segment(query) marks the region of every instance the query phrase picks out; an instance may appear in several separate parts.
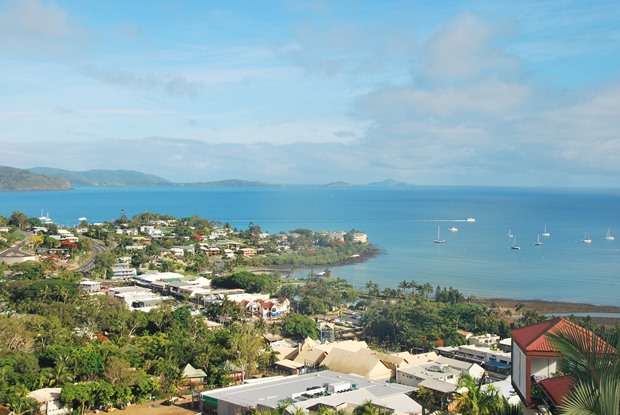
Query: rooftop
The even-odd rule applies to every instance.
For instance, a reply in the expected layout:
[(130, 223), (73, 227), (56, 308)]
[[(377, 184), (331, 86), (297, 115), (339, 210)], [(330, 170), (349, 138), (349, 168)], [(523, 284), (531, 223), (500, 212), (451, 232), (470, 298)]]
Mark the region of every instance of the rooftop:
[(549, 399), (554, 406), (559, 406), (567, 396), (573, 387), (574, 383), (574, 379), (569, 376), (562, 376), (558, 377), (547, 378), (537, 383), (543, 390), (545, 394)]
[(317, 387), (322, 387), (326, 384), (335, 384), (350, 383), (357, 390), (366, 390), (378, 399), (400, 393), (409, 393), (415, 389), (411, 387), (379, 381), (370, 381), (358, 376), (338, 373), (327, 370), (308, 374), (274, 378), (264, 380), (258, 383), (239, 385), (205, 392), (201, 395), (228, 402), (247, 408), (255, 407), (259, 405), (272, 408), (276, 408), (281, 401), (289, 399), (295, 394)]

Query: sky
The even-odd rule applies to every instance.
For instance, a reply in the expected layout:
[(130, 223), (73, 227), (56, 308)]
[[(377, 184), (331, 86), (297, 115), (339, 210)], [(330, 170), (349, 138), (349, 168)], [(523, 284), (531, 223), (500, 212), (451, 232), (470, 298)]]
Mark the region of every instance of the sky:
[(280, 183), (371, 182), (387, 178), (422, 185), (456, 185), (617, 187), (620, 175), (620, 10), (617, 1), (360, 1), (285, 0), (277, 1), (124, 1), (0, 0), (0, 165), (19, 167), (47, 166), (74, 169), (135, 169), (178, 181), (204, 181), (234, 178)]

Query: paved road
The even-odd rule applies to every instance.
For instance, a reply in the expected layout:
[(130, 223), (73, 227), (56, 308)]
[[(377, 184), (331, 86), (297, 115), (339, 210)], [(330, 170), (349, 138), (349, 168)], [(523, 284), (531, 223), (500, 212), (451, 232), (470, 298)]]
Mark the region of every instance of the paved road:
[(33, 254), (22, 251), (22, 248), (28, 243), (32, 236), (32, 234), (26, 234), (24, 239), (16, 243), (12, 246), (1, 252), (0, 253), (0, 257), (19, 257), (32, 256)]
[(92, 243), (93, 243), (92, 248), (92, 252), (90, 257), (83, 265), (78, 268), (78, 272), (86, 273), (92, 270), (95, 262), (96, 256), (102, 253), (106, 250), (106, 246), (102, 242), (97, 240), (91, 239)]

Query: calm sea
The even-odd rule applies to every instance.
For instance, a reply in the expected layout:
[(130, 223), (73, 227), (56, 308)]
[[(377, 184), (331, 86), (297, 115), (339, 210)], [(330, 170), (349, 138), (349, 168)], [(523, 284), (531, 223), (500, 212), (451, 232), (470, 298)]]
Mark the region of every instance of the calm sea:
[[(371, 279), (385, 286), (396, 286), (403, 278), (445, 286), (451, 285), (471, 294), (529, 299), (543, 299), (620, 305), (620, 191), (581, 192), (577, 191), (471, 188), (423, 188), (385, 190), (358, 188), (338, 189), (307, 187), (287, 187), (283, 188), (219, 189), (164, 188), (130, 189), (85, 188), (64, 192), (46, 192), (0, 193), (0, 213), (7, 214), (18, 209), (30, 215), (39, 215), (42, 209), (50, 214), (58, 223), (75, 224), (78, 217), (87, 216), (91, 222), (117, 218), (122, 208), (130, 215), (146, 210), (175, 215), (197, 215), (243, 227), (254, 221), (271, 233), (301, 227), (319, 230), (348, 230), (354, 228), (367, 232), (372, 242), (383, 250), (383, 254), (365, 263), (335, 268), (333, 272), (360, 286)], [(533, 246), (545, 223), (552, 234), (542, 246)], [(522, 250), (513, 251), (507, 233), (509, 227), (517, 237)], [(448, 240), (445, 245), (434, 244), (437, 225), (441, 225), (442, 239)], [(608, 228), (618, 232), (618, 240), (612, 242), (603, 239)], [(594, 240), (590, 246), (580, 243), (586, 233)], [(458, 222), (468, 217), (476, 217), (476, 223)], [(447, 232), (449, 226), (459, 227), (458, 233)]]

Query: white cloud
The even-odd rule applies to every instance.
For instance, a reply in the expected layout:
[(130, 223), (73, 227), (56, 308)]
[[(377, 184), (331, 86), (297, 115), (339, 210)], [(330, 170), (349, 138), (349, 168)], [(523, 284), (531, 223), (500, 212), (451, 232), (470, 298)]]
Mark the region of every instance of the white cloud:
[(504, 75), (514, 72), (518, 65), (515, 59), (504, 52), (496, 46), (500, 32), (492, 25), (474, 15), (465, 14), (459, 16), (444, 26), (433, 35), (426, 46), (426, 54), (423, 65), (423, 72), (427, 77), (437, 79), (469, 79), (489, 74), (498, 75)]
[(51, 1), (37, 0), (9, 0), (0, 11), (0, 44), (3, 48), (5, 53), (42, 57), (68, 53), (83, 44), (86, 37), (86, 31), (77, 25), (63, 9)]

